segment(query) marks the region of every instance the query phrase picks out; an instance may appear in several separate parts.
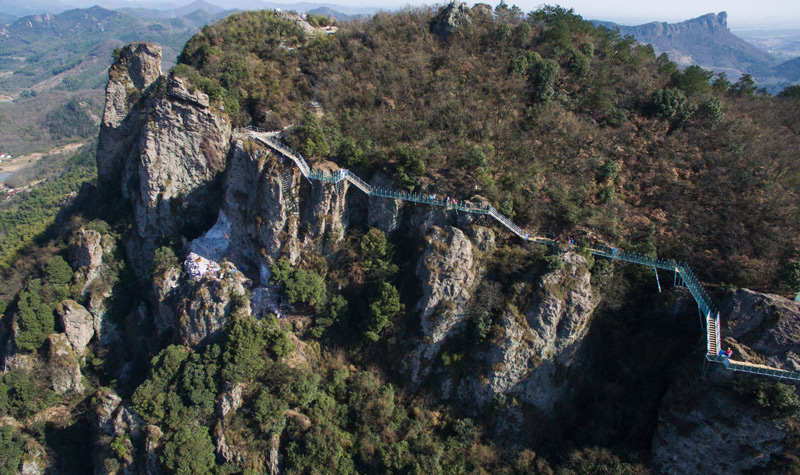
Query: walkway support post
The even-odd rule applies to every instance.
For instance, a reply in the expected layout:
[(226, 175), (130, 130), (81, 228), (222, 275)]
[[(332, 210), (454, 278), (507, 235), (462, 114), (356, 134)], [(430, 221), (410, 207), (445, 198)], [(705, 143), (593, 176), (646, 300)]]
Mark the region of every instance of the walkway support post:
[(658, 292), (661, 293), (661, 288), (658, 274), (657, 267), (654, 266), (654, 270), (658, 288)]

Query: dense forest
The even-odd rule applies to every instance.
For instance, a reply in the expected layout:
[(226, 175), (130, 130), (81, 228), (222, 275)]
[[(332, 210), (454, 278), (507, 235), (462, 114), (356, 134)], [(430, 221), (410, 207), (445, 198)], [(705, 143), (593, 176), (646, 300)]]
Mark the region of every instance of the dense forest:
[[(308, 325), (249, 314), (249, 292), (234, 293), (221, 339), (207, 344), (186, 346), (140, 317), (148, 306), (160, 309), (159, 285), (186, 277), (180, 270), (188, 245), (177, 236), (164, 236), (144, 279), (126, 258), (136, 217), (118, 190), (91, 184), (93, 154), (85, 150), (69, 161), (62, 177), (19, 198), (13, 211), (0, 215), (1, 264), (7, 286), (0, 295), (1, 337), (17, 353), (0, 382), (0, 473), (11, 473), (43, 453), (53, 473), (125, 473), (134, 468), (143, 473), (276, 473), (278, 460), (284, 473), (658, 473), (650, 454), (661, 400), (674, 379), (696, 377), (697, 368), (675, 363), (675, 355), (699, 359), (696, 315), (675, 309), (677, 295), (653, 290), (652, 269), (619, 268), (583, 252), (593, 288), (603, 296), (587, 344), (591, 362), (579, 396), (565, 401), (547, 415), (500, 393), (485, 408), (443, 400), (436, 385), (411, 388), (399, 369), (404, 340), (414, 325), (414, 263), (420, 252), (407, 229), (391, 234), (365, 226), (349, 230), (331, 255), (304, 255), (298, 267), (281, 258), (272, 263), (270, 282), (307, 317)], [(795, 86), (774, 97), (758, 89), (750, 76), (732, 79), (693, 67), (681, 70), (665, 56), (561, 8), (546, 6), (529, 14), (503, 3), (494, 8), (476, 6), (454, 27), (441, 24), (440, 11), (427, 8), (377, 14), (367, 21), (340, 23), (336, 35), (311, 34), (273, 11), (244, 12), (207, 27), (188, 41), (172, 74), (208, 94), (216, 110), (235, 125), (288, 130), (287, 141), (314, 164), (327, 160), (367, 177), (383, 173), (397, 188), (469, 199), (479, 194), (524, 228), (555, 237), (588, 232), (618, 247), (687, 261), (718, 298), (740, 286), (792, 296), (800, 290), (800, 167), (795, 152), (800, 144), (800, 94)], [(446, 344), (436, 363), (458, 375), (480, 371), (472, 354), (503, 338), (502, 309), (525, 304), (528, 283), (565, 265), (555, 252), (500, 237), (472, 302), (467, 330)], [(74, 361), (59, 352), (62, 315), (73, 305), (97, 309), (96, 295), (109, 300), (103, 311), (121, 335), (118, 345), (103, 345), (101, 331)], [(750, 380), (725, 385), (737, 402), (768, 419), (797, 427), (800, 403), (792, 385)], [(88, 288), (89, 276), (71, 253), (91, 235), (96, 236), (103, 270)], [(82, 136), (85, 124), (66, 119), (81, 112), (75, 103), (50, 114), (51, 134)], [(235, 276), (187, 285), (185, 292), (205, 304), (235, 285)], [(765, 474), (798, 471), (796, 428), (791, 431), (784, 455), (774, 457)], [(57, 391), (47, 379), (77, 369), (82, 390)], [(70, 214), (53, 223), (62, 196), (84, 186)], [(102, 432), (102, 414), (117, 399), (119, 432)], [(506, 415), (516, 411), (525, 423), (522, 429), (501, 431)], [(220, 436), (237, 449), (236, 456), (220, 454)], [(328, 18), (310, 18), (317, 27), (332, 23)], [(157, 82), (152, 96), (165, 93)]]

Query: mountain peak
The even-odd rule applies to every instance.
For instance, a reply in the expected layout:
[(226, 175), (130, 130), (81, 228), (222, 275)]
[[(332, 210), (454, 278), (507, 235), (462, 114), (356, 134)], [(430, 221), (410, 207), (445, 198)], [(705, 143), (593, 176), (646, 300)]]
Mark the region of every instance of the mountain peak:
[(697, 24), (705, 26), (711, 30), (722, 29), (727, 29), (727, 12), (723, 11), (717, 14), (709, 13), (696, 18), (685, 21), (683, 24)]
[(727, 73), (734, 76), (747, 71), (765, 70), (777, 64), (777, 60), (768, 53), (759, 49), (736, 36), (729, 29), (727, 23), (728, 13), (723, 11), (718, 13), (710, 13), (678, 23), (654, 22), (636, 26), (617, 25), (609, 22), (594, 22), (609, 28), (619, 28), (620, 35), (633, 35), (638, 42), (651, 44), (657, 54), (666, 53), (680, 66), (698, 65), (704, 68)]

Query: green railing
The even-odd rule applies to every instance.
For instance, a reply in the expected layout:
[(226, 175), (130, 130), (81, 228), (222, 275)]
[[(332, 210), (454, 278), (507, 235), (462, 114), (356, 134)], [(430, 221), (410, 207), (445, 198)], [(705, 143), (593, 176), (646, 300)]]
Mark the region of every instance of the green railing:
[[(434, 194), (424, 194), (399, 191), (391, 189), (374, 187), (347, 169), (341, 169), (332, 174), (319, 170), (312, 170), (303, 157), (298, 153), (279, 141), (273, 132), (266, 136), (263, 129), (249, 127), (244, 129), (235, 129), (239, 133), (250, 133), (267, 145), (293, 161), (307, 179), (334, 184), (347, 180), (367, 195), (437, 206), (464, 212), (491, 216), (499, 223), (524, 240), (546, 245), (556, 245), (554, 240), (532, 235), (511, 221), (492, 206), (447, 198), (441, 198)], [(719, 312), (688, 265), (669, 259), (655, 258), (614, 248), (590, 249), (593, 255), (675, 272), (679, 274), (684, 284), (696, 302), (701, 314), (707, 319), (716, 314), (714, 336), (710, 335), (710, 327), (706, 320), (707, 348), (711, 347), (711, 338), (715, 338), (716, 347), (719, 348)], [(707, 354), (706, 358), (712, 362), (720, 363), (730, 370), (770, 376), (785, 379), (800, 380), (800, 372), (791, 372), (773, 368), (764, 368), (732, 362), (724, 356)]]
[(788, 379), (798, 381), (800, 381), (800, 372), (787, 371), (775, 368), (750, 365), (741, 363), (741, 362), (732, 361), (725, 356), (719, 355), (713, 355), (707, 354), (706, 359), (712, 362), (720, 363), (727, 369), (734, 371), (742, 372), (773, 377), (781, 379)]

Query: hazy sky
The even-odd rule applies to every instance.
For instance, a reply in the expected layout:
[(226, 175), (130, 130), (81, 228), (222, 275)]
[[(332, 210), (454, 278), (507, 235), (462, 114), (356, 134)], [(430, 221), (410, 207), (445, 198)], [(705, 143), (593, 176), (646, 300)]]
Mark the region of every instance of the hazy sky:
[[(778, 25), (800, 29), (800, 0), (663, 0), (659, 1), (645, 0), (641, 1), (623, 0), (571, 0), (542, 2), (537, 0), (505, 0), (509, 4), (515, 4), (526, 12), (537, 9), (542, 3), (557, 4), (569, 8), (574, 8), (576, 12), (587, 19), (611, 20), (627, 24), (638, 24), (653, 21), (666, 21), (671, 22), (682, 21), (709, 13), (728, 12), (728, 25), (733, 28), (762, 24)], [(410, 1), (394, 0), (387, 2), (378, 1), (373, 3), (363, 0), (336, 0), (329, 2), (352, 6), (365, 6), (392, 7), (409, 4), (414, 5), (440, 3), (447, 3), (444, 1), (437, 2), (414, 0)], [(484, 2), (496, 5), (500, 0)], [(477, 2), (469, 1), (470, 6)]]
[[(516, 5), (526, 12), (534, 10), (543, 4), (556, 4), (573, 9), (586, 19), (611, 20), (622, 24), (633, 25), (656, 21), (677, 22), (690, 19), (709, 13), (718, 13), (725, 10), (728, 14), (728, 24), (731, 29), (744, 29), (748, 27), (758, 26), (800, 29), (800, 0), (595, 0), (548, 0), (506, 0), (506, 3)], [(450, 0), (205, 0), (210, 3), (225, 7), (234, 7), (246, 9), (259, 9), (271, 4), (280, 3), (290, 5), (298, 3), (321, 3), (351, 7), (363, 7), (369, 9), (394, 9), (409, 5), (426, 5), (445, 4)], [(65, 3), (81, 6), (93, 4), (107, 4), (113, 8), (125, 4), (129, 6), (166, 3), (185, 5), (194, 0), (61, 0)], [(497, 4), (501, 0), (485, 0), (481, 3)], [(470, 6), (476, 1), (467, 1)]]

